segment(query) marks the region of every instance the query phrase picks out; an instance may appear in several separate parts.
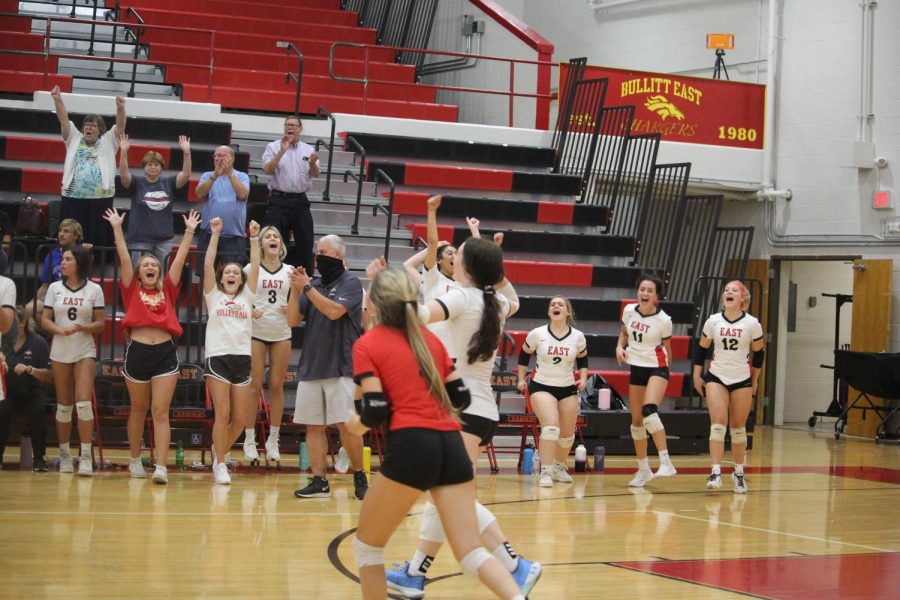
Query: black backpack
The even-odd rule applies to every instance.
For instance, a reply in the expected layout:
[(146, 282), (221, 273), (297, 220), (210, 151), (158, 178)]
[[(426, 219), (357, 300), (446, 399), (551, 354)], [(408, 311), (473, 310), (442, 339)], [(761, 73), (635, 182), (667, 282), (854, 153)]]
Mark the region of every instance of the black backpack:
[(610, 389), (610, 410), (628, 410), (628, 405), (627, 400), (614, 388), (610, 386), (603, 376), (597, 372), (588, 377), (584, 390), (580, 393), (581, 403), (583, 408), (598, 409), (599, 391), (604, 388)]

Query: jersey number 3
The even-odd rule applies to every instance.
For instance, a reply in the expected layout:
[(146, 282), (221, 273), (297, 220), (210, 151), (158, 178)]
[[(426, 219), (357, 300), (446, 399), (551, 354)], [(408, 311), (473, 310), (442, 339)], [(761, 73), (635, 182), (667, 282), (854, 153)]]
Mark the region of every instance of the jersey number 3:
[(273, 289), (269, 290), (269, 295), (268, 302), (273, 304), (277, 302), (277, 291)]

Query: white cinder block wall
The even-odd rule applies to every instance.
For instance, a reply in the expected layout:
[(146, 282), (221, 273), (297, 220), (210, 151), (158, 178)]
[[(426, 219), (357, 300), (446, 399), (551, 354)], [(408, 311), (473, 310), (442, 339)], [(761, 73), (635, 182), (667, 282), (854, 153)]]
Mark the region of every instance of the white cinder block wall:
[[(881, 213), (869, 208), (875, 185), (875, 171), (846, 167), (849, 148), (858, 135), (862, 9), (856, 0), (788, 0), (783, 3), (780, 89), (776, 104), (776, 187), (792, 189), (794, 201), (777, 203), (776, 234), (808, 236), (819, 245), (803, 247), (767, 243), (762, 206), (755, 202), (727, 202), (722, 223), (757, 227), (752, 257), (836, 255), (894, 259), (891, 350), (900, 352), (900, 246), (837, 246), (827, 237), (837, 234), (878, 234), (882, 218), (900, 216), (898, 209)], [(551, 3), (540, 0), (498, 0), (511, 11), (521, 10), (521, 16), (556, 46), (555, 60), (564, 61), (576, 56), (588, 56), (591, 64), (711, 77), (714, 54), (705, 48), (705, 33), (728, 32), (736, 34), (736, 49), (725, 56), (732, 79), (765, 83), (767, 70), (768, 2), (761, 0), (645, 0), (604, 10), (589, 10), (586, 0), (563, 0)], [(874, 113), (872, 136), (876, 155), (888, 158), (890, 165), (880, 173), (881, 189), (892, 189), (896, 198), (900, 193), (900, 41), (900, 2), (879, 2), (875, 10)]]

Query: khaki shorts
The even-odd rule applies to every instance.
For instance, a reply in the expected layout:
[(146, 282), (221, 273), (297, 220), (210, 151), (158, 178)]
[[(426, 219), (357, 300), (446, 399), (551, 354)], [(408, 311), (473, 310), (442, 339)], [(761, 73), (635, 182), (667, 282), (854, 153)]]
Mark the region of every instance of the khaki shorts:
[(351, 377), (341, 377), (320, 380), (302, 381), (298, 383), (293, 420), (296, 424), (319, 425), (332, 425), (346, 422), (350, 409), (354, 407), (354, 397), (355, 385)]

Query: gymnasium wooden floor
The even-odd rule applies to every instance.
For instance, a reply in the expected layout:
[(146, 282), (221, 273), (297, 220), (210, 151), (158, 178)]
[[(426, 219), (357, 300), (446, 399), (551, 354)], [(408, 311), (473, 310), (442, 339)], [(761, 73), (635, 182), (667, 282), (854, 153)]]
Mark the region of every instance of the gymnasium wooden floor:
[[(749, 495), (734, 496), (728, 476), (721, 491), (709, 492), (704, 487), (707, 465), (705, 457), (674, 457), (680, 474), (636, 490), (627, 488), (633, 462), (625, 457), (609, 457), (604, 474), (576, 475), (576, 483), (540, 490), (533, 479), (506, 469), (500, 475), (479, 474), (478, 497), (494, 511), (513, 546), (525, 556), (544, 563), (543, 576), (530, 598), (725, 598), (744, 596), (771, 598), (859, 598), (896, 597), (900, 582), (900, 447), (844, 438), (836, 442), (829, 432), (758, 428), (748, 470)], [(14, 470), (7, 466), (0, 477), (0, 598), (74, 597), (79, 598), (348, 598), (359, 597), (351, 543), (360, 503), (353, 498), (351, 476), (333, 476), (330, 500), (296, 500), (291, 493), (302, 481), (296, 471), (264, 474), (238, 471), (231, 487), (214, 486), (210, 472), (171, 472), (168, 487), (128, 478), (126, 471), (101, 471), (92, 478)], [(485, 588), (463, 576), (446, 548), (431, 567), (427, 599), (488, 598)], [(414, 513), (402, 525), (386, 549), (387, 561), (407, 561), (417, 536), (418, 518)]]

